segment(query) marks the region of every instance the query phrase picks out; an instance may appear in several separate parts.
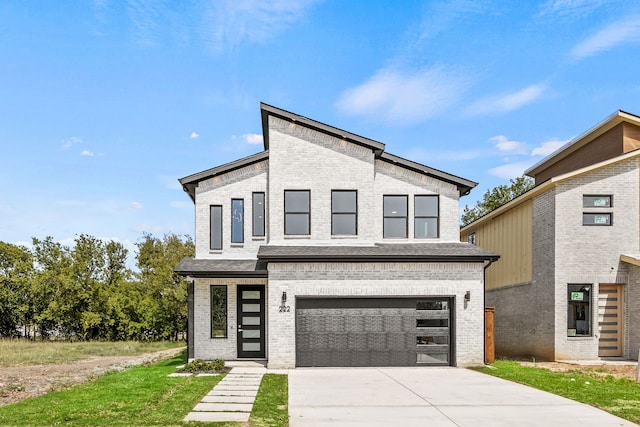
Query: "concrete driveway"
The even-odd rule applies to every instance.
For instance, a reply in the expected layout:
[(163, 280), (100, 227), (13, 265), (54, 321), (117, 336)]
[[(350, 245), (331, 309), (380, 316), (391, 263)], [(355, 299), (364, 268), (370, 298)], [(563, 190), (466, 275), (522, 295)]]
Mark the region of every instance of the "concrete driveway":
[(466, 369), (429, 367), (425, 368), (298, 368), (289, 371), (289, 404), (290, 426), (324, 426), (328, 425), (351, 426), (427, 426), (432, 427), (449, 426), (541, 426), (584, 427), (635, 426), (635, 424), (613, 416), (601, 410), (548, 393)]

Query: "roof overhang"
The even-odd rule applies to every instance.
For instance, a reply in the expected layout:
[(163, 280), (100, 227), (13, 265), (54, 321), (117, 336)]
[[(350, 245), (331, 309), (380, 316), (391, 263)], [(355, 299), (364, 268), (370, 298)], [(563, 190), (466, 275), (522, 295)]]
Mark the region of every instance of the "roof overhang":
[(625, 254), (621, 254), (620, 257), (620, 261), (633, 265), (638, 266), (640, 267), (640, 254), (632, 255)]
[(455, 243), (398, 244), (378, 244), (367, 246), (275, 246), (268, 245), (261, 246), (258, 253), (258, 259), (270, 262), (292, 262), (296, 263), (305, 262), (407, 262), (412, 263), (416, 262), (441, 263), (484, 262), (488, 261), (493, 262), (499, 259), (499, 255), (490, 252), (471, 244), (454, 242)]
[(268, 159), (269, 155), (268, 151), (264, 151), (226, 164), (225, 164), (179, 179), (184, 191), (188, 193), (191, 199), (195, 202), (195, 189), (199, 182), (209, 179), (218, 175), (224, 174), (234, 170), (242, 168)]
[(317, 121), (261, 102), (260, 106), (262, 120), (263, 138), (265, 151), (269, 149), (269, 128), (268, 117), (272, 116), (313, 129), (364, 147), (372, 150), (378, 156), (385, 150), (385, 144)]
[(621, 123), (630, 123), (640, 127), (640, 117), (621, 110), (617, 111), (593, 127), (563, 146), (528, 169), (524, 173), (529, 176), (533, 177), (539, 173), (565, 158), (576, 151)]
[(194, 278), (267, 278), (267, 273), (266, 262), (258, 260), (238, 260), (228, 259), (224, 260), (212, 259), (183, 258), (173, 271), (182, 276)]
[(564, 181), (577, 176), (611, 165), (633, 158), (640, 157), (640, 150), (636, 150), (614, 158), (554, 177), (531, 189), (525, 193), (483, 216), (475, 221), (461, 228), (461, 233), (473, 231), (487, 222), (492, 220), (502, 214), (521, 204), (538, 196), (548, 191)]

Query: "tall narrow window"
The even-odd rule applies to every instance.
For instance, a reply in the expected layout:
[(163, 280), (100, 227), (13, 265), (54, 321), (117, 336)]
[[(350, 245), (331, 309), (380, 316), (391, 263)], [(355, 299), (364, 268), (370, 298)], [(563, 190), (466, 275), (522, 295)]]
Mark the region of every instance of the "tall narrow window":
[(383, 238), (406, 238), (408, 235), (408, 225), (407, 212), (408, 196), (405, 195), (401, 196), (383, 196)]
[(285, 235), (310, 235), (310, 190), (285, 190)]
[(332, 232), (331, 230), (332, 235), (357, 235), (357, 192), (350, 190), (332, 190), (332, 202), (331, 206), (332, 210)]
[(252, 211), (253, 219), (252, 224), (253, 236), (260, 237), (265, 236), (265, 193), (261, 192), (254, 192), (252, 196)]
[(210, 285), (211, 317), (211, 338), (227, 338), (227, 287), (223, 285)]
[(567, 336), (591, 336), (591, 294), (592, 284), (568, 284), (568, 293)]
[(222, 206), (218, 205), (211, 205), (210, 208), (210, 249), (215, 250), (222, 250)]
[(437, 195), (429, 195), (427, 196), (415, 196), (414, 217), (414, 232), (415, 238), (435, 238), (439, 237), (439, 199)]
[(232, 199), (231, 204), (231, 215), (232, 219), (231, 230), (231, 243), (244, 243), (244, 199)]

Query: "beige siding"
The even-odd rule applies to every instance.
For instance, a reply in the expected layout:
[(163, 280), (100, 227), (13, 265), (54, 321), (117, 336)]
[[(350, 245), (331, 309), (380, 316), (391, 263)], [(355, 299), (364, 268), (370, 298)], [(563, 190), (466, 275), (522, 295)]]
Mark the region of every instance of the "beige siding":
[(530, 282), (532, 278), (532, 201), (528, 200), (476, 228), (468, 228), (461, 236), (461, 241), (467, 241), (470, 233), (476, 232), (476, 245), (500, 255), (501, 259), (486, 270), (486, 290), (498, 289), (505, 286)]

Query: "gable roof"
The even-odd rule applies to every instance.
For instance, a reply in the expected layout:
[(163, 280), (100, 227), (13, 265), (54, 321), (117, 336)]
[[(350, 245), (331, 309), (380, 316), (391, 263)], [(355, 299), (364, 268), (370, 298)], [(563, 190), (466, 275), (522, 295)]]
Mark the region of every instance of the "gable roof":
[(374, 154), (375, 158), (440, 180), (456, 186), (461, 197), (467, 194), (478, 184), (475, 182), (385, 152), (385, 144), (305, 117), (261, 102), (260, 106), (261, 112), (264, 146), (264, 151), (247, 157), (178, 179), (184, 191), (188, 193), (191, 199), (195, 202), (195, 189), (201, 181), (268, 159), (269, 155), (269, 143), (270, 139), (268, 121), (269, 116), (277, 117), (344, 140), (371, 150)]
[(640, 127), (640, 117), (624, 111), (619, 110), (614, 113), (593, 127), (561, 147), (525, 171), (525, 175), (535, 177), (539, 172), (544, 170), (559, 162), (616, 126), (622, 123), (629, 123)]

